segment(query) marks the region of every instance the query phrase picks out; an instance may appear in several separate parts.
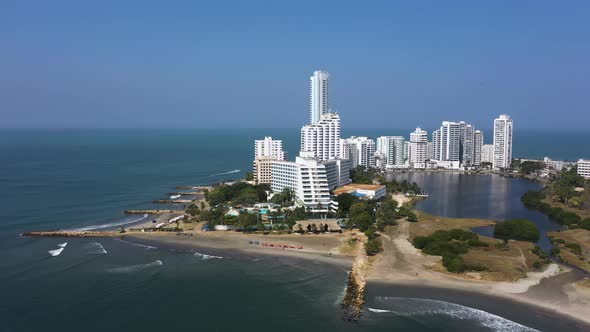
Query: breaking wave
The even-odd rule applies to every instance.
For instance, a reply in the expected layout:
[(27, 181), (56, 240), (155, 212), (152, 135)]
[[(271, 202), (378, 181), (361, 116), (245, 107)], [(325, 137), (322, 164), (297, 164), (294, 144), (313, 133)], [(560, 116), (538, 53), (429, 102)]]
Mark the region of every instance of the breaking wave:
[(194, 256), (201, 257), (202, 259), (203, 260), (216, 259), (220, 259), (224, 258), (220, 256), (209, 255), (196, 252), (195, 251)]
[(115, 268), (107, 269), (108, 272), (113, 273), (128, 273), (135, 272), (149, 268), (155, 267), (164, 265), (162, 264), (164, 263), (160, 260), (156, 260), (156, 261), (150, 263), (134, 265)]
[(54, 257), (60, 255), (61, 253), (64, 249), (63, 247), (60, 248), (52, 250), (49, 250), (48, 253), (52, 256)]
[(123, 242), (130, 245), (135, 246), (142, 247), (146, 249), (158, 249), (158, 247), (141, 244), (127, 241), (122, 239), (117, 238), (113, 239), (120, 242)]
[(58, 247), (63, 248), (65, 248), (66, 247), (68, 243), (66, 242), (64, 243), (58, 244)]
[(231, 171), (220, 173), (210, 175), (210, 177), (217, 176), (225, 175), (230, 174), (232, 174), (240, 172), (240, 170), (238, 169), (236, 169)]
[(101, 243), (97, 242), (90, 242), (92, 243), (88, 243), (85, 247), (88, 251), (86, 252), (89, 254), (107, 254), (107, 252)]
[(375, 313), (390, 313), (406, 317), (412, 317), (429, 315), (436, 315), (445, 316), (452, 319), (467, 320), (475, 322), (484, 327), (497, 331), (523, 331), (532, 332), (538, 330), (525, 326), (504, 318), (485, 311), (448, 302), (437, 300), (427, 299), (396, 297), (378, 297), (377, 301), (387, 306), (388, 309), (368, 308), (369, 311)]
[(115, 227), (138, 222), (143, 220), (147, 218), (149, 214), (144, 214), (143, 216), (135, 219), (119, 221), (117, 222), (110, 223), (98, 225), (91, 225), (86, 227), (71, 229), (71, 231), (85, 231), (101, 229)]

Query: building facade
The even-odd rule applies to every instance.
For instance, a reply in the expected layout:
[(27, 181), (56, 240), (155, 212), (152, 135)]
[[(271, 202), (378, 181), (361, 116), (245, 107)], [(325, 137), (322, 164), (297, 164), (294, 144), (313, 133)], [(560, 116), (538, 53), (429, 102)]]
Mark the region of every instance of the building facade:
[(329, 112), (329, 91), (328, 87), (329, 77), (330, 76), (328, 72), (319, 70), (314, 72), (310, 79), (310, 124), (316, 124), (321, 118), (321, 116)]
[(473, 164), (474, 166), (478, 166), (481, 164), (482, 160), (482, 149), (484, 140), (483, 133), (482, 131), (478, 130), (477, 129), (474, 133), (474, 145)]
[(460, 162), (465, 166), (473, 166), (474, 162), (474, 136), (475, 130), (473, 126), (463, 121), (459, 122), (460, 134)]
[(590, 160), (579, 159), (577, 163), (577, 173), (581, 176), (587, 179), (590, 179)]
[(408, 158), (410, 167), (417, 168), (426, 168), (426, 161), (428, 158), (428, 135), (427, 131), (423, 130), (418, 126), (414, 132), (410, 133), (409, 152)]
[(434, 148), (433, 150), (434, 154), (434, 159), (440, 161), (460, 161), (461, 156), (460, 141), (460, 127), (459, 123), (447, 121), (443, 121), (441, 126), (438, 130), (434, 131), (432, 136)]
[(385, 166), (400, 166), (404, 165), (404, 143), (405, 139), (401, 136), (379, 136), (376, 141), (376, 151), (383, 155), (385, 160)]
[(273, 160), (285, 160), (287, 154), (283, 151), (282, 140), (273, 140), (270, 136), (265, 138), (262, 140), (255, 140), (254, 149), (253, 172), (255, 183), (271, 183), (271, 165)]
[(322, 160), (326, 160), (338, 158), (341, 155), (340, 150), (340, 136), (341, 124), (339, 115), (336, 113), (327, 113), (322, 115), (320, 120), (314, 124), (303, 126), (301, 130), (301, 151), (313, 152), (314, 156)]
[(340, 156), (341, 159), (350, 159), (352, 162), (352, 167), (362, 166), (366, 168), (370, 168), (375, 167), (375, 159), (374, 157), (376, 149), (375, 142), (367, 137), (359, 137), (353, 136), (347, 139), (341, 139), (340, 146), (341, 155)]
[(481, 159), (481, 163), (492, 163), (493, 165), (494, 153), (494, 148), (493, 144), (483, 144), (482, 147)]
[(494, 147), (493, 168), (495, 169), (506, 168), (510, 167), (512, 160), (512, 149), (513, 127), (513, 121), (508, 115), (503, 114), (494, 120), (494, 132), (493, 143)]
[(286, 188), (290, 188), (293, 192), (295, 197), (295, 202), (297, 206), (302, 206), (314, 212), (327, 212), (330, 207), (330, 197), (328, 179), (325, 165), (314, 157), (312, 153), (308, 152), (301, 152), (294, 162), (286, 161), (273, 161), (271, 168), (272, 177), (271, 186), (271, 190), (277, 194)]

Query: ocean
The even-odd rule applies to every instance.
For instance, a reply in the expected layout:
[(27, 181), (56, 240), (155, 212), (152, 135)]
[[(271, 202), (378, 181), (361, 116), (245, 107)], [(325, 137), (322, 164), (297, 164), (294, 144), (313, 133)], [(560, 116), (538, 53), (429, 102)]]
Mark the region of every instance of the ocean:
[[(0, 130), (0, 248), (4, 256), (0, 262), (0, 318), (0, 331), (105, 331), (154, 331), (195, 329), (207, 331), (338, 331), (427, 330), (450, 331), (461, 329), (488, 331), (515, 331), (554, 326), (549, 318), (527, 319), (524, 311), (494, 312), (494, 308), (517, 304), (493, 305), (495, 299), (487, 299), (489, 305), (479, 309), (474, 303), (461, 303), (461, 297), (439, 298), (427, 303), (429, 310), (423, 311), (425, 303), (412, 299), (411, 294), (394, 297), (381, 287), (370, 288), (368, 301), (374, 311), (367, 310), (359, 325), (342, 321), (339, 303), (347, 278), (346, 269), (307, 261), (262, 257), (248, 257), (232, 252), (191, 252), (172, 247), (145, 246), (112, 239), (73, 239), (23, 238), (18, 234), (31, 230), (86, 228), (131, 224), (144, 216), (124, 216), (122, 210), (154, 207), (150, 201), (166, 197), (177, 185), (209, 184), (242, 177), (252, 167), (253, 139), (269, 136), (282, 139), (291, 159), (297, 154), (299, 139), (298, 129), (233, 129), (229, 130), (175, 129), (111, 130)], [(540, 153), (536, 142), (544, 140), (547, 135), (527, 137), (515, 134), (515, 151), (525, 157), (530, 145), (531, 157), (548, 155), (556, 159), (574, 159), (590, 155), (589, 147), (571, 145), (569, 139), (561, 138), (563, 145), (548, 146)], [(343, 135), (395, 135), (404, 133), (394, 130), (345, 130)], [(51, 256), (48, 251), (61, 249), (59, 255)], [(428, 295), (423, 292), (415, 296), (423, 298)], [(440, 320), (453, 322), (445, 325)]]

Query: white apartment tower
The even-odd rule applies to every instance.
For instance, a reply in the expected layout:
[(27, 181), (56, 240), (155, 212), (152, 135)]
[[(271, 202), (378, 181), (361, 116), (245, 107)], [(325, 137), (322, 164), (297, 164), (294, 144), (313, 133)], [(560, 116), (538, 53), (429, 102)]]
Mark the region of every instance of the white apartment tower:
[(375, 142), (367, 137), (360, 137), (352, 136), (351, 138), (340, 140), (340, 150), (341, 152), (340, 159), (350, 159), (352, 162), (352, 167), (363, 166), (366, 168), (370, 168), (375, 167), (375, 160), (374, 156), (375, 152)]
[(465, 166), (472, 166), (474, 163), (474, 136), (475, 130), (473, 126), (463, 121), (459, 122), (460, 132), (460, 159), (461, 163)]
[(494, 148), (493, 144), (483, 144), (482, 147), (481, 158), (481, 162), (492, 163), (493, 163), (494, 155)]
[(274, 140), (269, 136), (261, 140), (255, 140), (255, 150), (254, 148), (255, 154), (254, 159), (262, 158), (267, 157), (273, 158), (277, 160), (285, 160), (285, 155), (282, 144), (282, 140)]
[(494, 132), (493, 143), (494, 149), (493, 168), (497, 169), (510, 167), (512, 159), (513, 121), (507, 114), (503, 114), (494, 120)]
[(482, 160), (482, 149), (484, 140), (483, 133), (482, 131), (478, 130), (477, 129), (474, 133), (474, 147), (473, 164), (474, 166), (478, 166), (481, 164)]
[(340, 150), (340, 136), (341, 124), (340, 119), (337, 113), (327, 113), (322, 115), (319, 121), (313, 124), (303, 126), (301, 130), (301, 151), (313, 152), (314, 157), (318, 158), (321, 160), (328, 160), (337, 158), (341, 155)]
[(321, 116), (329, 112), (329, 104), (328, 100), (329, 96), (328, 90), (329, 72), (319, 70), (314, 72), (310, 79), (310, 124), (315, 124), (321, 120)]
[(460, 124), (455, 122), (443, 121), (441, 127), (432, 133), (433, 141), (433, 145), (434, 159), (440, 161), (460, 161)]
[(587, 179), (590, 179), (590, 160), (588, 160), (580, 159), (577, 163), (577, 173), (581, 176)]
[(383, 155), (385, 158), (385, 166), (399, 166), (404, 165), (404, 137), (400, 136), (381, 136), (377, 138), (376, 145), (376, 151)]
[(418, 126), (414, 132), (410, 133), (409, 159), (409, 163), (411, 167), (418, 168), (424, 168), (427, 159), (428, 139), (428, 135), (427, 131), (423, 130)]

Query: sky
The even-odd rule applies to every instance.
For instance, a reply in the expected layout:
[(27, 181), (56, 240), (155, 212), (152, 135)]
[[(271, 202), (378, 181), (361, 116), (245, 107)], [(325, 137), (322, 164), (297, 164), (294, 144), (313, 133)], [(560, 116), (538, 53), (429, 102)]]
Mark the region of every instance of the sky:
[(444, 120), (470, 122), (480, 128), (491, 128), (493, 119), (503, 112), (511, 115), (516, 129), (587, 130), (590, 123), (590, 1), (499, 0), (322, 1), (172, 1), (52, 1), (2, 0), (0, 4), (0, 128), (297, 128), (309, 121), (309, 77), (318, 68), (330, 72), (330, 108), (340, 113), (343, 127), (366, 128), (435, 128)]

